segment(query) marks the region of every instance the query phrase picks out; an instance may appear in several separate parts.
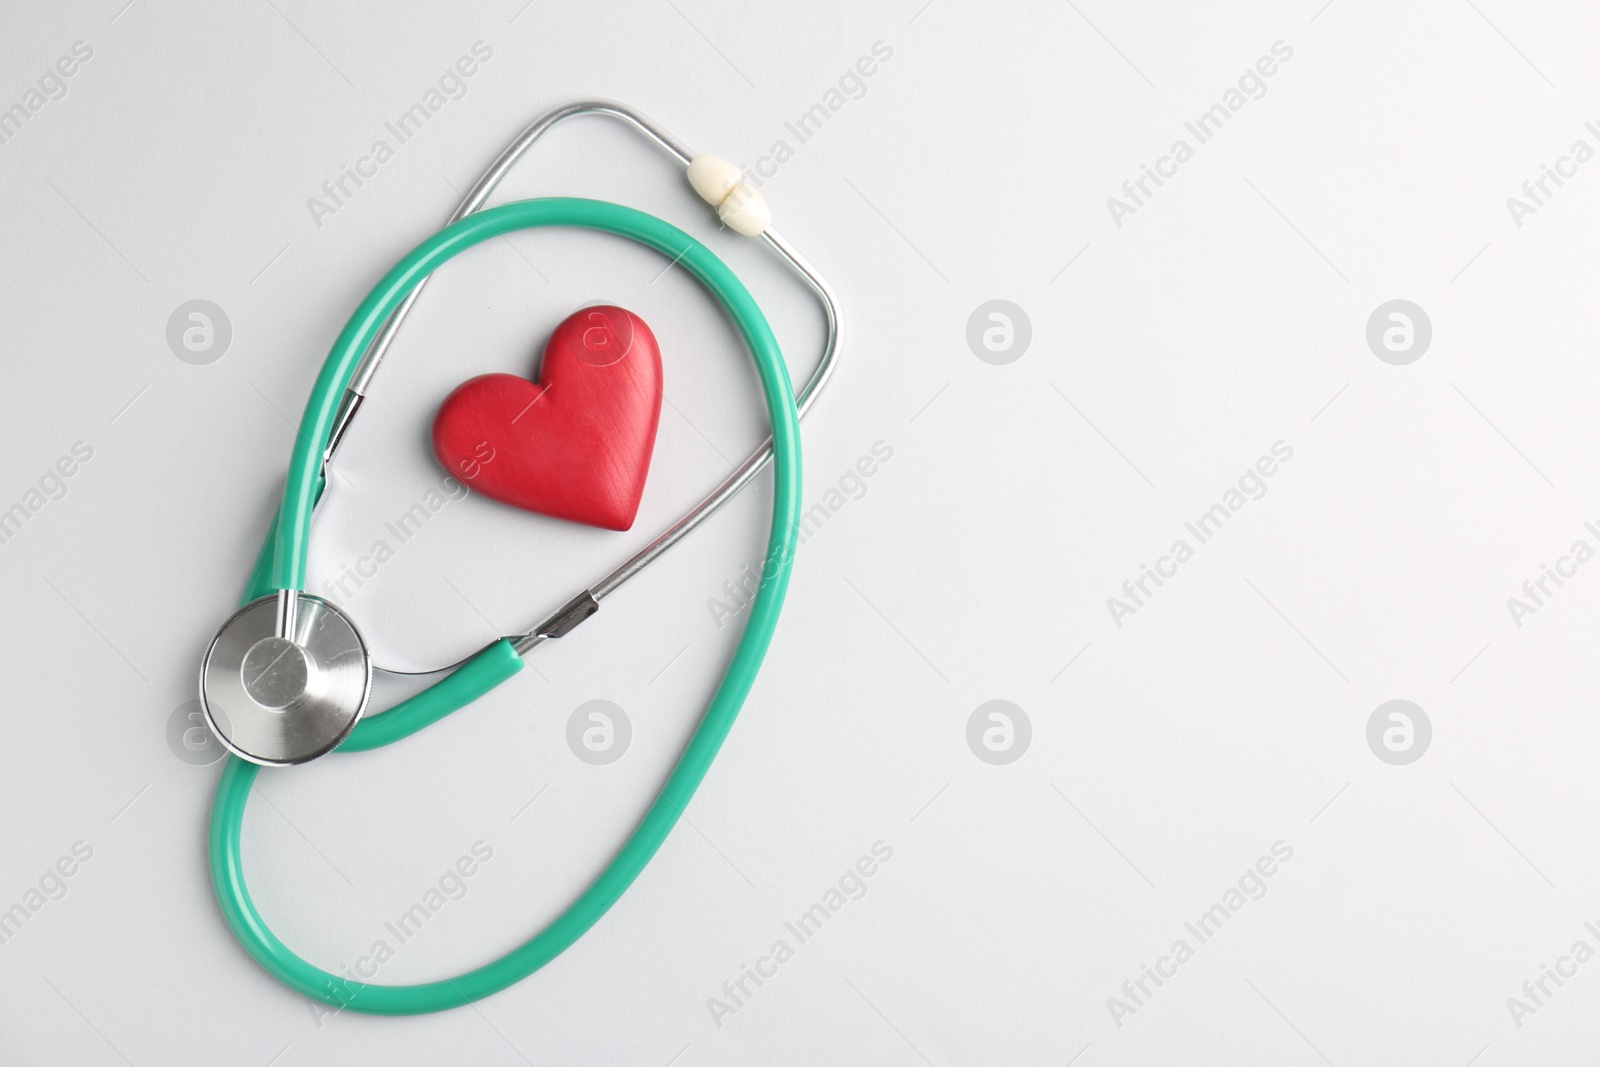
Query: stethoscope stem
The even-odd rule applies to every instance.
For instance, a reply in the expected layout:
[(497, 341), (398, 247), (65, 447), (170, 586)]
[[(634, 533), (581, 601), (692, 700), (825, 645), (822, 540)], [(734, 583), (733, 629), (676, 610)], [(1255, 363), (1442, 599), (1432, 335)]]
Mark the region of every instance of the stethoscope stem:
[(297, 621), (298, 611), (299, 591), (292, 589), (278, 590), (274, 630), (275, 636), (288, 640), (293, 640)]

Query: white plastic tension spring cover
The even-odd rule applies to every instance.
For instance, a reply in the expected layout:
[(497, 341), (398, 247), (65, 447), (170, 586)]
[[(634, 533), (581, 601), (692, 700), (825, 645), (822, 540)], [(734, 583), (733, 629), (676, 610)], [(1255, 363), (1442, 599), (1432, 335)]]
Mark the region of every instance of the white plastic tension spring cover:
[(745, 236), (759, 237), (771, 226), (773, 219), (771, 209), (761, 194), (743, 181), (738, 166), (715, 155), (702, 154), (695, 157), (688, 166), (688, 179), (698, 195), (717, 210), (718, 218), (731, 229)]

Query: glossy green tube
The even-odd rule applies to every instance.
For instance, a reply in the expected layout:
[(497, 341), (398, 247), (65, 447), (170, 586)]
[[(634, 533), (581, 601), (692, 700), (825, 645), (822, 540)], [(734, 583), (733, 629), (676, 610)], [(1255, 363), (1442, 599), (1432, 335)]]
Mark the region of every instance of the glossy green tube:
[(502, 638), (481, 651), (433, 686), (380, 714), (364, 716), (347, 738), (337, 747), (340, 752), (368, 751), (391, 744), (423, 729), (482, 696), (521, 670), (525, 663), (508, 640)]
[[(753, 684), (777, 623), (797, 542), (800, 496), (800, 454), (797, 411), (785, 365), (767, 320), (738, 278), (709, 249), (669, 224), (637, 210), (598, 201), (552, 198), (516, 202), (471, 214), (422, 243), (389, 272), (363, 302), (335, 342), (307, 404), (275, 529), (253, 575), (251, 594), (303, 586), (311, 508), (320, 490), (320, 462), (342, 395), (359, 360), (390, 313), (421, 280), (454, 255), (501, 232), (546, 226), (571, 226), (607, 232), (635, 240), (678, 262), (722, 303), (753, 355), (771, 420), (775, 471), (774, 506), (766, 566), (741, 639), (708, 708), (656, 799), (613, 858), (580, 897), (543, 930), (499, 958), (456, 977), (409, 986), (371, 985), (320, 969), (297, 955), (274, 935), (256, 909), (244, 881), (241, 851), (242, 821), (258, 766), (230, 756), (219, 783), (209, 831), (211, 878), (224, 918), (247, 951), (272, 975), (295, 991), (339, 1007), (376, 1014), (414, 1014), (456, 1007), (509, 987), (559, 955), (604, 915), (654, 856), (705, 776)], [(414, 733), (477, 698), (514, 673), (522, 661), (504, 641), (492, 645), (455, 673), (418, 696), (359, 725), (341, 748), (352, 751), (379, 747)]]

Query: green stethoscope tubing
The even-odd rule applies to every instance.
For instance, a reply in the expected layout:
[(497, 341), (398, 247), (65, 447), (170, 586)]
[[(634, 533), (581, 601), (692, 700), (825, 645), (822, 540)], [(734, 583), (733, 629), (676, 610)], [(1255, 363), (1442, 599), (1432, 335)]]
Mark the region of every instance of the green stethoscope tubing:
[[(258, 766), (230, 755), (218, 786), (208, 835), (212, 882), (225, 920), (248, 953), (275, 978), (300, 993), (339, 1007), (374, 1014), (417, 1014), (457, 1007), (506, 989), (555, 958), (598, 921), (636, 879), (663, 843), (709, 769), (756, 678), (779, 617), (797, 542), (801, 487), (798, 414), (785, 363), (765, 315), (736, 275), (705, 246), (670, 224), (633, 208), (587, 199), (546, 198), (514, 202), (473, 213), (426, 239), (394, 267), (364, 299), (337, 339), (312, 390), (295, 445), (281, 508), (243, 599), (248, 601), (282, 588), (302, 588), (312, 507), (321, 491), (321, 463), (342, 396), (359, 362), (388, 317), (410, 292), (445, 261), (480, 242), (510, 231), (547, 226), (581, 227), (629, 238), (677, 261), (723, 305), (754, 358), (771, 423), (775, 474), (774, 502), (766, 565), (742, 635), (716, 692), (657, 798), (613, 858), (580, 897), (542, 931), (497, 959), (453, 978), (411, 985), (368, 984), (320, 969), (294, 953), (266, 926), (245, 885), (241, 850), (242, 822)], [(363, 751), (399, 741), (472, 702), (517, 672), (524, 661), (503, 638), (485, 648), (444, 680), (387, 711), (362, 719), (340, 750)]]

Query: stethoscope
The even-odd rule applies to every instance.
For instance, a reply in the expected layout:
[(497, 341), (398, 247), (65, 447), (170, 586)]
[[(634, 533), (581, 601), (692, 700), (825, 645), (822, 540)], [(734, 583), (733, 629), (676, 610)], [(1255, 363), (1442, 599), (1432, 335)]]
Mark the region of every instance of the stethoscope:
[[(730, 162), (693, 153), (639, 112), (613, 102), (576, 102), (546, 113), (525, 129), (479, 179), (444, 228), (417, 246), (374, 286), (339, 334), (317, 378), (300, 424), (279, 510), (257, 559), (238, 610), (223, 624), (205, 654), (200, 681), (202, 707), (213, 732), (232, 754), (221, 775), (210, 824), (209, 851), (213, 885), (225, 919), (246, 950), (273, 976), (296, 991), (338, 1007), (378, 1014), (414, 1014), (460, 1006), (511, 986), (559, 955), (600, 919), (649, 863), (705, 776), (756, 677), (779, 616), (797, 543), (801, 490), (799, 423), (834, 369), (839, 341), (837, 300), (827, 283), (771, 226), (771, 211)], [(622, 236), (655, 250), (686, 270), (723, 306), (754, 358), (772, 428), (771, 437), (700, 503), (634, 556), (525, 633), (503, 637), (442, 672), (445, 677), (380, 714), (365, 715), (376, 668), (360, 631), (338, 606), (303, 591), (312, 514), (325, 486), (327, 465), (362, 403), (372, 378), (432, 272), (458, 253), (499, 234), (546, 226), (576, 227)], [(332, 751), (367, 751), (408, 737), (479, 698), (521, 669), (526, 654), (545, 641), (562, 637), (597, 611), (599, 604), (746, 487), (770, 460), (774, 466), (773, 516), (761, 580), (732, 660), (674, 769), (641, 820), (595, 881), (545, 929), (496, 960), (452, 978), (414, 985), (377, 985), (320, 969), (294, 953), (269, 929), (250, 896), (243, 877), (241, 830), (247, 798), (260, 767), (300, 764)], [(687, 168), (689, 182), (728, 228), (765, 241), (815, 292), (826, 314), (827, 334), (822, 360), (796, 398), (770, 325), (747, 289), (725, 264), (694, 238), (652, 215), (617, 204), (586, 199), (538, 198), (484, 208), (485, 201), (511, 168), (553, 125), (583, 113), (619, 118)]]

